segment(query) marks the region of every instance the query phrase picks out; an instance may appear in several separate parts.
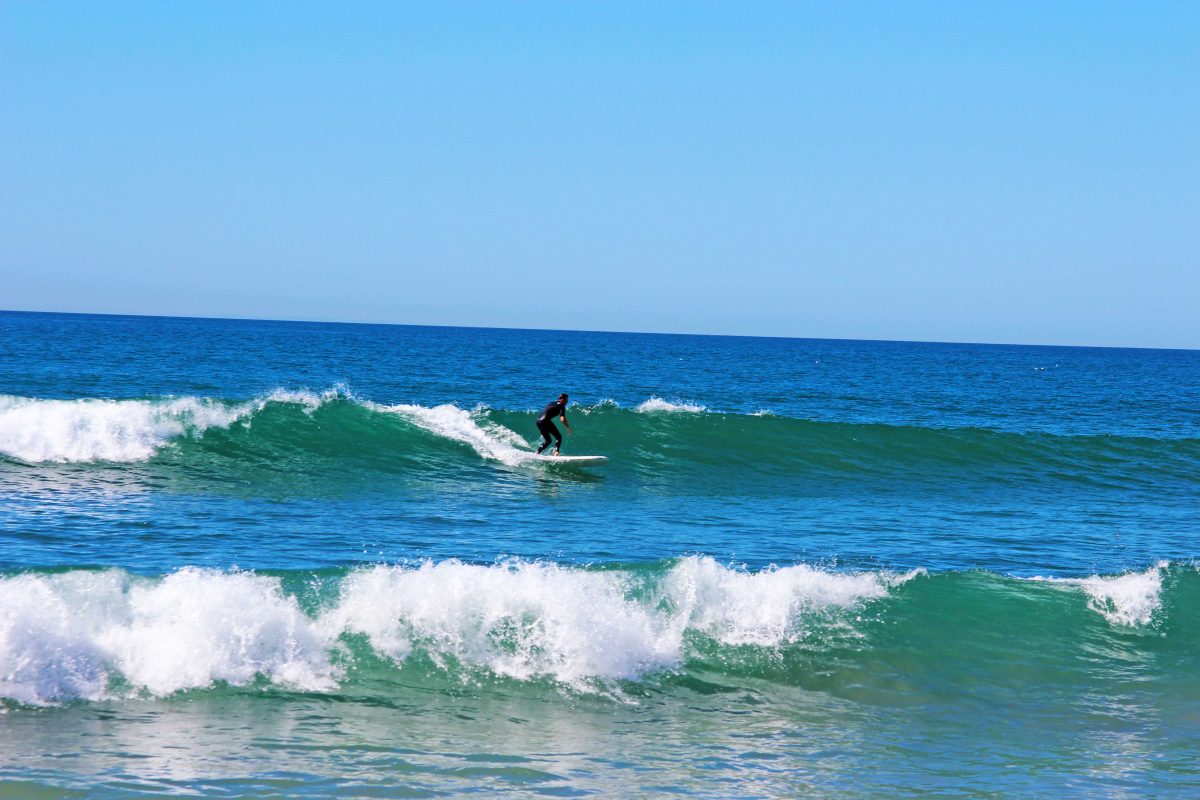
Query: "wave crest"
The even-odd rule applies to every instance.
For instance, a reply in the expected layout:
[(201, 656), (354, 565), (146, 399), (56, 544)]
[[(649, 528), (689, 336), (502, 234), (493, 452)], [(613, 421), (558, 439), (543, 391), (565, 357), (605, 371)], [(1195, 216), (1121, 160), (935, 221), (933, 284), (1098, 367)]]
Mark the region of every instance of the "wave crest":
[[(651, 398), (632, 410), (606, 402), (578, 411), (588, 415), (572, 444), (610, 457), (615, 468), (650, 466), (656, 475), (697, 485), (697, 477), (709, 477), (725, 490), (743, 477), (755, 486), (767, 475), (789, 479), (808, 475), (829, 481), (866, 476), (909, 481), (976, 480), (1027, 484), (1032, 476), (1096, 487), (1154, 486), (1192, 490), (1200, 463), (1200, 440), (1076, 436), (815, 421), (770, 415), (705, 414), (702, 407)], [(27, 462), (144, 462), (166, 451), (184, 461), (216, 458), (223, 468), (286, 462), (290, 465), (354, 461), (371, 469), (400, 470), (434, 464), (448, 456), (447, 441), (465, 445), (482, 459), (514, 467), (534, 462), (532, 412), (448, 405), (381, 404), (361, 399), (339, 386), (321, 393), (277, 390), (248, 401), (234, 402), (195, 397), (148, 400), (44, 400), (0, 395), (0, 456)]]
[(416, 569), (381, 567), (352, 575), (345, 584), (338, 607), (325, 618), (335, 629), (367, 634), (375, 650), (395, 661), (403, 661), (418, 645), (438, 658), (451, 655), (461, 663), (520, 680), (548, 677), (581, 689), (592, 679), (633, 679), (648, 671), (673, 667), (681, 661), (679, 633), (668, 619), (627, 598), (625, 580), (620, 574), (574, 570), (549, 564), (514, 562), (488, 568), (449, 561), (425, 564)]
[(328, 644), (298, 607), (295, 598), (283, 595), (278, 579), (251, 574), (186, 568), (158, 580), (136, 579), (121, 571), (67, 573), (47, 576), (21, 575), (0, 580), (0, 697), (37, 705), (79, 698), (96, 700), (107, 696), (114, 672), (134, 687), (158, 696), (220, 682), (242, 686), (260, 675), (284, 685), (309, 690), (331, 689), (337, 676), (328, 658)]
[(640, 413), (701, 413), (707, 410), (703, 405), (688, 403), (674, 403), (657, 396), (653, 396), (637, 406), (634, 410)]
[(882, 573), (833, 574), (802, 566), (751, 573), (725, 567), (707, 557), (686, 557), (662, 571), (595, 570), (516, 560), (487, 567), (452, 560), (410, 567), (380, 566), (353, 571), (343, 578), (336, 598), (307, 613), (276, 577), (187, 567), (159, 579), (137, 578), (118, 570), (0, 577), (0, 697), (32, 705), (109, 696), (115, 683), (156, 696), (223, 683), (241, 687), (261, 677), (281, 685), (309, 691), (329, 691), (345, 676), (334, 653), (349, 647), (345, 635), (365, 635), (374, 653), (399, 665), (419, 651), (444, 668), (451, 663), (519, 680), (546, 679), (583, 691), (682, 667), (688, 655), (690, 632), (725, 643), (784, 646), (802, 629), (806, 615), (846, 609), (885, 596), (894, 579)]
[(28, 463), (140, 462), (149, 460), (173, 442), (187, 438), (199, 439), (206, 430), (231, 428), (236, 422), (251, 426), (256, 416), (272, 405), (297, 407), (309, 416), (329, 404), (344, 401), (367, 411), (395, 415), (433, 435), (470, 445), (480, 456), (512, 466), (531, 459), (527, 441), (515, 432), (486, 419), (486, 408), (470, 412), (455, 406), (383, 405), (357, 399), (346, 387), (339, 385), (321, 392), (278, 389), (249, 401), (233, 403), (198, 396), (149, 400), (78, 399), (62, 400), (0, 396), (0, 454)]
[(248, 402), (228, 403), (209, 398), (184, 397), (153, 400), (135, 399), (120, 400), (91, 398), (68, 400), (30, 398), (7, 395), (0, 396), (0, 454), (29, 463), (132, 462), (148, 460), (172, 441), (187, 436), (195, 437), (212, 428), (228, 428), (236, 422), (245, 421), (271, 403), (299, 405), (308, 414), (335, 398), (351, 396), (340, 386), (319, 393), (278, 389)]
[(480, 412), (472, 413), (453, 405), (447, 404), (431, 407), (416, 405), (399, 405), (385, 406), (367, 402), (366, 407), (379, 412), (397, 414), (413, 424), (438, 436), (467, 444), (482, 457), (512, 466), (524, 463), (535, 456), (527, 450), (521, 450), (518, 446), (528, 447), (526, 440), (515, 432), (501, 425), (481, 419)]
[(0, 453), (27, 462), (91, 462), (96, 461), (129, 462), (146, 460), (173, 439), (188, 434), (197, 434), (210, 427), (227, 427), (251, 411), (245, 406), (227, 406), (215, 401), (188, 397), (161, 401), (84, 399), (78, 400), (46, 400), (5, 396), (0, 398)]
[(1085, 578), (1052, 578), (1038, 577), (1033, 579), (1081, 589), (1088, 595), (1088, 609), (1100, 614), (1111, 624), (1132, 627), (1148, 625), (1161, 607), (1162, 580), (1169, 563), (1163, 561), (1142, 572), (1111, 576), (1093, 576)]

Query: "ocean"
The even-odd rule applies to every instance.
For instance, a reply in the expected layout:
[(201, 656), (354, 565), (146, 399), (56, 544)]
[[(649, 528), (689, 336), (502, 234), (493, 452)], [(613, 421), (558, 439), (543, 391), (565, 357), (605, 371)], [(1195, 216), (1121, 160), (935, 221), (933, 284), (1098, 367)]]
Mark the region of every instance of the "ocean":
[[(639, 796), (738, 797), (1132, 797), (1200, 795), (1200, 352), (425, 327), (0, 312), (0, 796), (105, 798), (175, 795), (235, 797)], [(571, 395), (563, 453), (607, 455), (605, 466), (577, 468), (537, 460), (535, 415), (562, 391)]]

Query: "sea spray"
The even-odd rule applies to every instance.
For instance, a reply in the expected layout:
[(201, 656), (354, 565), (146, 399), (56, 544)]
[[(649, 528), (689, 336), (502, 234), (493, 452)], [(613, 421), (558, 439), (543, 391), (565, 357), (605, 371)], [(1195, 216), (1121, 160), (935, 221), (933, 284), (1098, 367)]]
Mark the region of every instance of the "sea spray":
[(706, 411), (705, 406), (693, 403), (671, 402), (659, 397), (651, 397), (637, 406), (635, 410), (640, 413), (700, 413)]
[(337, 676), (328, 658), (329, 643), (297, 606), (295, 598), (282, 594), (277, 577), (186, 568), (159, 579), (139, 578), (119, 570), (74, 572), (46, 575), (25, 574), (0, 579), (0, 696), (31, 705), (78, 698), (95, 700), (107, 696), (110, 679), (117, 674), (136, 689), (159, 696), (221, 682), (242, 686), (260, 675), (282, 685), (309, 690), (329, 689)]
[(1161, 561), (1145, 571), (1113, 576), (1092, 576), (1085, 578), (1070, 578), (1036, 577), (1032, 579), (1048, 582), (1061, 586), (1081, 589), (1088, 597), (1088, 608), (1100, 614), (1111, 624), (1132, 627), (1148, 625), (1161, 606), (1162, 578), (1169, 565), (1166, 561)]
[(792, 642), (803, 635), (806, 615), (815, 612), (854, 608), (864, 601), (886, 597), (889, 588), (914, 577), (919, 571), (899, 576), (880, 572), (841, 574), (823, 571), (804, 565), (768, 569), (754, 573), (728, 569), (709, 558), (686, 558), (664, 577), (664, 594), (687, 620), (687, 625), (724, 644), (775, 647)]

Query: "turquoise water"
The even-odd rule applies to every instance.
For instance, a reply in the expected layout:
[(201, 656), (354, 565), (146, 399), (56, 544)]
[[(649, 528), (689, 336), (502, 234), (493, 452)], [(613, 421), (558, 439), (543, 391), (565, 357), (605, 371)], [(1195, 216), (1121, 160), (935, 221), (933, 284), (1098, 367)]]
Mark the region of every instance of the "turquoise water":
[[(13, 795), (110, 797), (200, 793), (227, 796), (649, 795), (740, 796), (1188, 796), (1200, 791), (1200, 579), (1195, 563), (1200, 519), (1200, 352), (803, 340), (25, 314), (0, 312), (0, 790)], [(531, 458), (536, 411), (562, 390), (572, 394), (565, 453), (608, 455), (604, 468), (568, 468)]]

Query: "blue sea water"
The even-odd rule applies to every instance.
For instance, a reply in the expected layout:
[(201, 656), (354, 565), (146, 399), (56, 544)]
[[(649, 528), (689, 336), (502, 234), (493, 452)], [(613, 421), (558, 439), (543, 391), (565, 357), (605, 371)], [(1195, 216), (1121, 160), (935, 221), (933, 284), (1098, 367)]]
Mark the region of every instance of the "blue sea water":
[[(1200, 501), (1200, 352), (782, 339), (37, 314), (0, 312), (0, 789), (12, 795), (112, 797), (194, 793), (234, 796), (644, 795), (733, 796), (1187, 796), (1200, 792)], [(562, 390), (571, 394), (564, 454), (606, 454), (604, 467), (574, 468), (534, 458), (536, 413)]]

